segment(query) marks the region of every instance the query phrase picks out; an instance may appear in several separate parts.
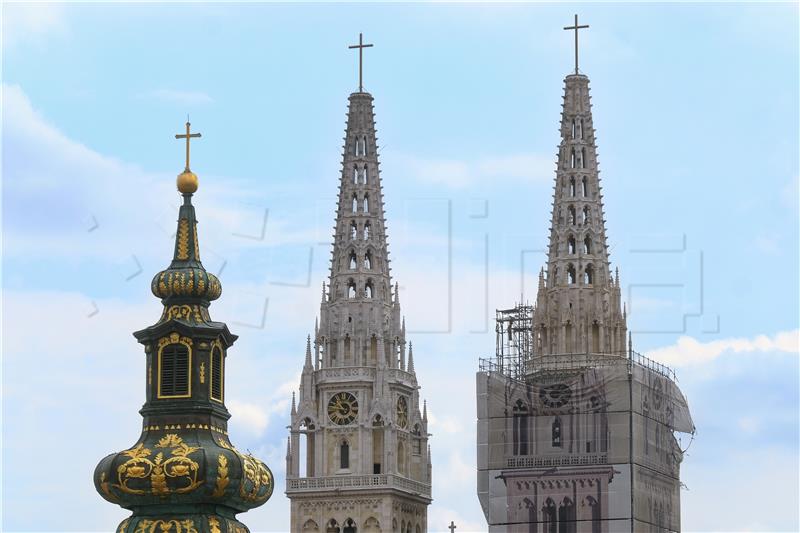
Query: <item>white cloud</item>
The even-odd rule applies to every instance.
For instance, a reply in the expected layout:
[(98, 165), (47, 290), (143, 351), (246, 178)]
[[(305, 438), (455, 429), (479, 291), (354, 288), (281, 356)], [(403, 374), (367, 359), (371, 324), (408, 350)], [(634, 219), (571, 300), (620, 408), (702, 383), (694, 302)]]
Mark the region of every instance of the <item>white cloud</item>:
[(2, 10), (2, 24), (3, 46), (13, 46), (25, 41), (41, 44), (45, 38), (56, 33), (63, 33), (66, 29), (63, 5), (55, 3), (25, 2), (27, 3), (4, 3)]
[(694, 365), (709, 362), (726, 353), (745, 353), (749, 352), (764, 353), (775, 352), (797, 354), (800, 350), (800, 330), (792, 330), (778, 333), (771, 337), (764, 335), (760, 335), (753, 338), (736, 338), (722, 339), (706, 342), (701, 342), (694, 338), (682, 335), (674, 345), (653, 350), (648, 353), (648, 357), (662, 363), (677, 367)]
[(251, 433), (257, 436), (261, 435), (266, 428), (269, 422), (269, 413), (261, 406), (233, 399), (227, 399), (226, 404), (233, 418), (231, 423), (241, 428), (247, 429)]
[(159, 89), (147, 93), (148, 97), (166, 102), (189, 106), (208, 104), (213, 103), (214, 99), (205, 92), (197, 91), (187, 91), (167, 89)]
[(383, 155), (398, 175), (405, 174), (421, 182), (434, 184), (456, 189), (460, 189), (483, 184), (504, 181), (516, 183), (538, 183), (549, 182), (554, 178), (555, 162), (553, 157), (527, 153), (483, 157), (465, 161), (460, 160), (425, 158), (400, 154), (388, 153)]

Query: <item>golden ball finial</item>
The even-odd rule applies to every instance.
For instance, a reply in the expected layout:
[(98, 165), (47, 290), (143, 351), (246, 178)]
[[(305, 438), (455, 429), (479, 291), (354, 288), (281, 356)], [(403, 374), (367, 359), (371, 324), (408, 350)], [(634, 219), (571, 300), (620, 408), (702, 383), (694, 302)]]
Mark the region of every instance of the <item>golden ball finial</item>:
[(176, 177), (177, 189), (184, 194), (193, 194), (198, 188), (198, 177), (188, 169), (187, 169)]

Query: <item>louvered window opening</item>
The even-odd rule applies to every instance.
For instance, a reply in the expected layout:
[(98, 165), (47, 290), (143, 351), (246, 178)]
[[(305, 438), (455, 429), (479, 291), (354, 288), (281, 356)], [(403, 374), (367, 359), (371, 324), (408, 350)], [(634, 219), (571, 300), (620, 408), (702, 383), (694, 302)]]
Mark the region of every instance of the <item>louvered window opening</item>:
[(222, 390), (223, 355), (221, 348), (216, 347), (212, 350), (211, 359), (211, 396), (213, 400), (223, 401)]
[(188, 347), (177, 343), (168, 345), (162, 349), (160, 361), (160, 396), (189, 396), (189, 352)]

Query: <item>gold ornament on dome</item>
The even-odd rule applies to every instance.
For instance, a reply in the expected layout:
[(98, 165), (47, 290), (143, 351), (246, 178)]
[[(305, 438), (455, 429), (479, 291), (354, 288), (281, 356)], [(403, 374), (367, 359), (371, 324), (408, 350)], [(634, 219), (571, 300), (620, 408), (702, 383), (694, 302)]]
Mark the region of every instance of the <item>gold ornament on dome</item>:
[(198, 533), (193, 520), (189, 519), (179, 520), (181, 519), (159, 520), (142, 520), (137, 526), (133, 533)]
[(189, 227), (187, 219), (179, 219), (177, 242), (178, 249), (177, 258), (181, 260), (185, 260), (188, 259), (189, 242)]
[[(187, 445), (177, 434), (167, 434), (154, 446), (161, 449), (170, 448), (169, 452), (159, 452), (151, 460), (152, 452), (141, 443), (121, 454), (130, 458), (117, 467), (118, 483), (111, 486), (129, 494), (149, 494), (161, 496), (166, 496), (173, 493), (180, 494), (190, 492), (203, 484), (202, 480), (198, 481), (199, 464), (188, 456), (196, 452), (201, 448)], [(134, 480), (149, 480), (150, 490), (132, 488), (128, 484)], [(176, 488), (170, 488), (167, 483), (168, 479), (183, 485)]]
[[(220, 439), (216, 441), (218, 445), (235, 453), (240, 459), (242, 463), (243, 477), (243, 481), (240, 485), (239, 494), (245, 500), (256, 503), (262, 503), (269, 499), (274, 489), (274, 480), (270, 471), (263, 462), (249, 454), (243, 454), (224, 439)], [(259, 496), (259, 492), (262, 488), (266, 488), (265, 494)], [(251, 488), (248, 490), (244, 481), (250, 482)]]
[(221, 498), (224, 494), (227, 487), (230, 481), (228, 477), (228, 470), (227, 466), (228, 460), (224, 454), (220, 453), (218, 456), (218, 474), (217, 479), (212, 497), (215, 498)]

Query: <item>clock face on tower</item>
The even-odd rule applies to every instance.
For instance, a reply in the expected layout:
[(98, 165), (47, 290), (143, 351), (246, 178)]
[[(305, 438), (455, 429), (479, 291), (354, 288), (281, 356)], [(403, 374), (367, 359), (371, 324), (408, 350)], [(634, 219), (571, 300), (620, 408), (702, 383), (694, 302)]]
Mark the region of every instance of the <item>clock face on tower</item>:
[(339, 425), (344, 425), (352, 423), (356, 419), (358, 412), (358, 403), (356, 398), (353, 394), (346, 392), (338, 392), (332, 396), (328, 404), (327, 410), (330, 420)]
[(397, 402), (397, 415), (396, 417), (398, 426), (401, 428), (406, 428), (408, 421), (408, 408), (406, 399), (402, 396), (400, 396)]
[(571, 390), (567, 384), (555, 384), (543, 387), (540, 391), (540, 399), (545, 406), (550, 407), (561, 407), (569, 402), (572, 394)]

